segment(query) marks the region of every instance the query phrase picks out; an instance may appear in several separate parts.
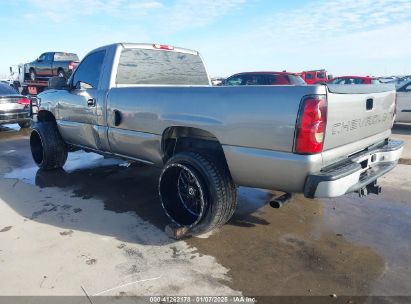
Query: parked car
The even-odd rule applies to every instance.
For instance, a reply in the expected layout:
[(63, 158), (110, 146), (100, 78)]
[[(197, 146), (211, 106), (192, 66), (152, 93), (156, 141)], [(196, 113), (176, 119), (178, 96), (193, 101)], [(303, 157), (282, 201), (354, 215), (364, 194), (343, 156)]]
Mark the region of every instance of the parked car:
[(26, 77), (25, 79), (33, 81), (38, 80), (47, 80), (54, 76), (65, 77), (69, 77), (74, 69), (76, 68), (79, 62), (79, 59), (77, 55), (73, 53), (57, 52), (47, 52), (40, 55), (35, 61), (25, 64), (25, 71)]
[(225, 78), (219, 77), (214, 77), (216, 78), (211, 78), (211, 82), (213, 86), (221, 86), (224, 82)]
[(411, 123), (411, 81), (408, 81), (408, 82), (404, 84), (400, 87), (397, 90), (397, 109), (396, 122), (400, 122)]
[(13, 87), (8, 84), (0, 83), (0, 124), (5, 124), (18, 123), (21, 128), (26, 128), (30, 127), (31, 123), (30, 110), (29, 106), (31, 101), (25, 97), (17, 92)]
[(354, 84), (376, 84), (381, 83), (379, 79), (377, 78), (372, 77), (368, 76), (362, 77), (364, 76), (339, 76), (341, 77), (336, 77), (328, 81), (328, 83), (333, 84), (349, 84), (347, 85)]
[(159, 180), (159, 195), (166, 214), (177, 225), (189, 229), (191, 234), (202, 233), (223, 225), (230, 219), (236, 208), (237, 186), (244, 186), (279, 190), (288, 193), (303, 193), (307, 197), (335, 197), (356, 191), (363, 195), (381, 192), (375, 180), (395, 167), (401, 154), (403, 142), (389, 140), (395, 112), (395, 89), (392, 85), (348, 86), (327, 85), (263, 86), (212, 86), (199, 52), (165, 45), (133, 44), (113, 44), (90, 51), (67, 82), (57, 77), (50, 89), (38, 95), (40, 106), (36, 123), (30, 137), (30, 145), (34, 162), (43, 170), (59, 169), (65, 164), (68, 151), (81, 149), (133, 161), (140, 161), (162, 168)]
[(316, 70), (304, 71), (299, 74), (302, 78), (307, 84), (312, 84), (325, 83), (329, 80), (328, 79), (327, 71), (323, 69), (319, 70)]
[(294, 73), (282, 72), (244, 72), (242, 73), (235, 74), (227, 78), (222, 84), (228, 86), (249, 85), (304, 85), (305, 83), (303, 79), (298, 75)]

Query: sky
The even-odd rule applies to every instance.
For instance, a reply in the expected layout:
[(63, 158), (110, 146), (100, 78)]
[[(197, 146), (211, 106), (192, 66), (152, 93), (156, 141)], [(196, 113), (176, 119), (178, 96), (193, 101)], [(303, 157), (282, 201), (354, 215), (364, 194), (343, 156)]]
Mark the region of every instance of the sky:
[(137, 1), (120, 0), (10, 0), (2, 2), (0, 13), (0, 25), (3, 31), (0, 41), (1, 60), (0, 65), (0, 77), (7, 75), (10, 65), (32, 61), (45, 51), (64, 51), (77, 53), (81, 58), (94, 48), (116, 42), (142, 42), (166, 44), (193, 49), (200, 52), (212, 77), (225, 76), (244, 71), (286, 71), (298, 72), (311, 69), (326, 69), (335, 76), (348, 75), (366, 75), (383, 76), (411, 74), (411, 0), (296, 0), (288, 1), (266, 0), (146, 0)]

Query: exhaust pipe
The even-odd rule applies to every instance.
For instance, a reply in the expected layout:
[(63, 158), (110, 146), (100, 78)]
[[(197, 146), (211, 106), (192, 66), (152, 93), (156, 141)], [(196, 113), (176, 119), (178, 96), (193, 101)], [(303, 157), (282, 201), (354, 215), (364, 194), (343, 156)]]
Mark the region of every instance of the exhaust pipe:
[(276, 208), (277, 209), (282, 207), (288, 203), (291, 202), (294, 197), (294, 194), (290, 193), (286, 193), (284, 194), (271, 200), (270, 203), (269, 203), (272, 208)]

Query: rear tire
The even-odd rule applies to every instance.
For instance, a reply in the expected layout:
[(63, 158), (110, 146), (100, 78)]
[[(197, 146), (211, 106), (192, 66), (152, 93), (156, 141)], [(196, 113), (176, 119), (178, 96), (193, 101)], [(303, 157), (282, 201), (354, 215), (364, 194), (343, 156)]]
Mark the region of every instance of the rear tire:
[(184, 152), (175, 155), (167, 162), (161, 174), (159, 182), (159, 189), (160, 197), (164, 210), (171, 221), (181, 227), (188, 227), (191, 235), (206, 233), (223, 225), (230, 219), (234, 212), (236, 207), (236, 188), (226, 167), (219, 165), (220, 163), (207, 156), (193, 152)]
[(26, 121), (22, 122), (20, 122), (17, 124), (21, 127), (19, 128), (30, 128), (31, 126), (31, 121)]
[(42, 122), (35, 125), (32, 130), (30, 137), (30, 144), (32, 155), (34, 161), (40, 169), (47, 170), (58, 169), (63, 167), (67, 159), (68, 154), (67, 147), (60, 134), (55, 123), (53, 122)]
[(60, 69), (58, 71), (58, 77), (65, 78), (66, 78), (66, 74), (65, 74), (64, 70)]

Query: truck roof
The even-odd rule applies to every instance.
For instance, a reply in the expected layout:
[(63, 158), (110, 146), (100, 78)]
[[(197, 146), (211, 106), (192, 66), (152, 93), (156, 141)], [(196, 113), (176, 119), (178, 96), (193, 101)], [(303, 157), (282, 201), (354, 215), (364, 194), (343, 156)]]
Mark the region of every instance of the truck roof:
[(118, 42), (120, 43), (115, 43), (108, 45), (103, 46), (98, 48), (94, 50), (93, 51), (106, 48), (110, 46), (121, 46), (125, 48), (132, 48), (149, 49), (171, 51), (190, 54), (195, 55), (199, 55), (199, 52), (194, 50), (168, 45), (159, 44), (153, 43), (136, 43), (122, 42)]

